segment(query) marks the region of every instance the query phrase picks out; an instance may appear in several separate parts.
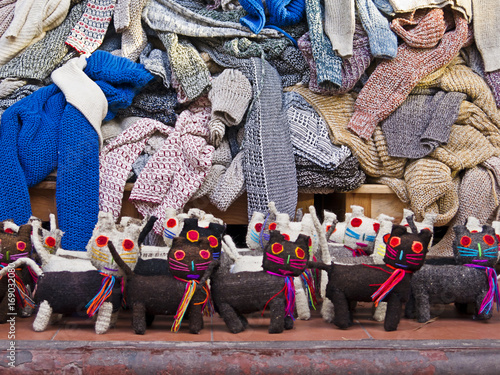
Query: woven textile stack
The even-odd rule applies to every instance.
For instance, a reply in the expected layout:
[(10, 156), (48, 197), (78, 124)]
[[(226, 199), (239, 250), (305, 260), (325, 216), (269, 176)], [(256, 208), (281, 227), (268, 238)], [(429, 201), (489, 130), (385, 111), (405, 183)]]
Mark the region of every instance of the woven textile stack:
[[(181, 210), (189, 200), (205, 196), (223, 212), (246, 190), (249, 214), (266, 211), (272, 201), (278, 210), (294, 218), (299, 190), (319, 194), (353, 190), (369, 179), (388, 185), (415, 213), (417, 221), (429, 213), (437, 214), (436, 225), (462, 225), (470, 215), (485, 223), (497, 219), (500, 164), (500, 6), (493, 0), (291, 0), (287, 1), (223, 0), (90, 0), (86, 2), (63, 0), (0, 0), (0, 140), (4, 170), (0, 185), (0, 220), (12, 219), (20, 226), (32, 216), (28, 190), (57, 168), (57, 214), (60, 228), (65, 232), (63, 248), (84, 251), (100, 210), (119, 215), (126, 181), (136, 182), (129, 198), (143, 215), (155, 215), (162, 224), (166, 208)], [(431, 255), (451, 255), (452, 231), (430, 251)]]

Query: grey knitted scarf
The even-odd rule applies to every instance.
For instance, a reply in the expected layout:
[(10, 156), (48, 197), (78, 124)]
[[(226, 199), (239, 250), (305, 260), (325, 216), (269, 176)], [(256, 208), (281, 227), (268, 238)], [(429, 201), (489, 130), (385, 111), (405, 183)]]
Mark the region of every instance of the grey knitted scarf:
[(216, 63), (226, 68), (237, 68), (246, 76), (252, 85), (253, 93), (253, 98), (249, 108), (245, 124), (243, 170), (245, 175), (248, 203), (248, 219), (256, 210), (265, 214), (268, 210), (268, 202), (275, 202), (277, 210), (294, 217), (297, 203), (297, 186), (295, 165), (290, 135), (290, 130), (287, 124), (282, 103), (282, 84), (279, 76), (275, 69), (266, 61), (258, 58), (242, 59), (235, 58), (205, 44), (199, 43), (198, 48), (208, 53)]

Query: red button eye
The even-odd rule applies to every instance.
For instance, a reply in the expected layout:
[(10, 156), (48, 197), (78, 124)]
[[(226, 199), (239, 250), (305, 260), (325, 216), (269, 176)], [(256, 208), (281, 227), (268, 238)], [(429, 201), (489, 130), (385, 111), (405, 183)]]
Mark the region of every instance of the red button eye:
[(56, 241), (54, 237), (50, 236), (46, 238), (45, 241), (44, 240), (46, 246), (50, 247), (54, 247), (56, 245)]
[(211, 254), (208, 250), (201, 250), (199, 253), (201, 258), (205, 259), (209, 259)]
[(179, 261), (183, 259), (184, 259), (185, 255), (186, 255), (184, 251), (182, 250), (176, 250), (174, 254), (174, 258)]
[(282, 245), (278, 243), (274, 243), (273, 245), (272, 243), (271, 249), (273, 254), (277, 254), (281, 253), (284, 249)]
[(11, 228), (7, 228), (3, 231), (6, 233), (13, 234), (14, 233), (12, 229)]
[(463, 236), (460, 240), (460, 244), (465, 247), (468, 247), (471, 243), (472, 242), (471, 238), (467, 236)]
[(169, 218), (171, 219), (168, 219), (166, 224), (167, 228), (172, 228), (176, 226), (177, 224), (177, 220), (173, 218)]
[(419, 241), (414, 241), (412, 245), (412, 250), (416, 253), (418, 253), (422, 252), (423, 248), (423, 247), (422, 243), (418, 242)]
[(401, 239), (398, 237), (392, 237), (390, 240), (390, 246), (394, 248), (395, 247), (399, 246), (401, 243)]
[(282, 235), (284, 239), (284, 240), (289, 241), (290, 241), (290, 236), (287, 234), (286, 233), (282, 234)]
[(122, 243), (122, 246), (125, 251), (129, 251), (133, 250), (134, 246), (134, 242), (133, 241), (129, 239), (125, 239)]
[(187, 232), (186, 237), (189, 241), (194, 242), (198, 241), (199, 237), (199, 233), (198, 232), (194, 230), (191, 230)]
[(255, 227), (256, 232), (260, 232), (262, 229), (263, 224), (261, 223), (256, 223), (254, 229)]
[(107, 245), (108, 241), (108, 237), (103, 235), (101, 235), (97, 237), (95, 241), (98, 247), (103, 247)]
[(270, 230), (276, 230), (277, 224), (274, 222), (270, 224), (269, 227)]
[(495, 241), (494, 237), (490, 235), (486, 235), (482, 237), (484, 238), (483, 239), (485, 243), (489, 245), (493, 245)]
[(22, 241), (18, 241), (16, 244), (17, 250), (22, 251), (26, 249), (26, 243)]
[(362, 224), (362, 220), (359, 218), (355, 218), (351, 220), (351, 225), (354, 227), (358, 227)]
[(295, 251), (297, 258), (302, 259), (304, 259), (306, 254), (304, 250), (302, 248), (298, 247), (295, 250)]
[(209, 236), (208, 237), (209, 243), (212, 248), (214, 248), (218, 246), (218, 240), (215, 236), (211, 235)]
[(375, 232), (378, 233), (378, 232), (380, 228), (380, 224), (378, 223), (374, 223), (373, 226)]

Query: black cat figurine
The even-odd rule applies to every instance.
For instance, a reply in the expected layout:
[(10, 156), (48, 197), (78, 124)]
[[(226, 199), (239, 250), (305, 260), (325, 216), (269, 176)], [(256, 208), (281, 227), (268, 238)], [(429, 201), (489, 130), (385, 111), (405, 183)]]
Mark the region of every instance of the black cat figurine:
[(391, 233), (384, 236), (387, 248), (384, 258), (385, 265), (378, 266), (361, 264), (353, 265), (326, 264), (314, 262), (308, 262), (308, 266), (328, 271), (328, 283), (326, 289), (326, 296), (334, 304), (334, 315), (333, 324), (344, 330), (353, 324), (352, 307), (356, 301), (373, 302), (377, 304), (382, 301), (387, 301), (387, 311), (384, 326), (386, 331), (395, 331), (399, 324), (403, 304), (408, 300), (410, 288), (410, 282), (413, 272), (419, 269), (423, 264), (432, 234), (430, 230), (424, 229), (418, 233), (412, 218), (407, 218), (413, 233), (408, 233), (406, 226), (394, 225)]
[[(431, 305), (455, 303), (459, 306), (470, 304), (475, 306), (474, 319), (484, 320), (492, 317), (493, 303), (497, 302), (497, 309), (499, 299), (496, 273), (494, 268), (498, 261), (498, 253), (499, 241), (492, 226), (484, 225), (481, 232), (468, 230), (465, 225), (458, 225), (453, 228), (456, 236), (453, 245), (455, 264), (451, 265), (436, 265), (426, 264), (422, 269), (415, 273), (411, 283), (412, 294), (417, 321), (422, 323), (431, 319)], [(412, 304), (408, 303), (405, 316), (413, 318)]]
[(270, 238), (264, 249), (263, 264), (263, 271), (230, 273), (227, 267), (219, 266), (216, 272), (211, 276), (212, 293), (215, 309), (223, 319), (230, 332), (238, 333), (246, 329), (248, 323), (245, 314), (263, 311), (269, 306), (271, 315), (271, 319), (268, 331), (272, 333), (281, 333), (285, 329), (293, 329), (295, 298), (295, 293), (293, 277), (301, 275), (304, 271), (309, 254), (309, 245), (310, 237), (302, 234), (298, 235), (296, 241), (287, 241), (279, 230), (270, 231)]
[(203, 314), (204, 306), (210, 302), (210, 294), (206, 281), (213, 267), (212, 263), (220, 257), (221, 239), (225, 230), (225, 225), (210, 223), (207, 228), (198, 227), (198, 219), (184, 219), (184, 226), (179, 236), (174, 237), (168, 255), (169, 275), (154, 275), (150, 276), (135, 274), (126, 264), (111, 245), (110, 250), (116, 263), (126, 274), (126, 285), (125, 292), (127, 303), (132, 308), (132, 325), (136, 334), (144, 334), (155, 315), (175, 315), (175, 320), (171, 330), (175, 332), (179, 329), (184, 314), (189, 318), (189, 332), (196, 334), (203, 328)]

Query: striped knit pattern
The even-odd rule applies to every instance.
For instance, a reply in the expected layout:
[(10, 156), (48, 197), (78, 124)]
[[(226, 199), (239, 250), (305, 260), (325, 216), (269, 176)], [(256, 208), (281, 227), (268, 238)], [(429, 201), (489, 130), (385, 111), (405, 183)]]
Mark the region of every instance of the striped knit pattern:
[(130, 171), (134, 162), (144, 148), (149, 137), (157, 131), (167, 135), (173, 133), (173, 128), (161, 122), (150, 119), (140, 119), (118, 136), (111, 141), (101, 152), (99, 157), (100, 161), (99, 172), (99, 210), (105, 212), (111, 212), (116, 221), (120, 215), (122, 204), (124, 188)]
[(16, 4), (16, 0), (0, 0), (0, 37), (3, 35), (11, 23), (14, 17), (14, 12)]
[(44, 37), (46, 32), (55, 28), (63, 22), (68, 12), (70, 5), (70, 0), (45, 0), (41, 1), (19, 0), (16, 5), (14, 16), (8, 28), (0, 38), (0, 66), (4, 65), (15, 56), (28, 46), (40, 40)]
[(80, 53), (87, 54), (94, 52), (102, 43), (113, 14), (116, 0), (91, 0), (87, 2), (85, 12), (77, 23), (72, 29), (70, 34), (66, 40), (66, 44), (72, 47)]
[[(364, 139), (369, 139), (378, 123), (384, 119), (398, 107), (417, 84), (421, 78), (447, 64), (456, 56), (467, 39), (468, 33), (468, 25), (465, 19), (456, 13), (454, 18), (456, 26), (454, 30), (447, 32), (435, 48), (414, 48), (405, 43), (400, 45), (395, 59), (381, 62), (370, 76), (357, 98), (355, 112), (347, 127)], [(435, 9), (430, 11), (412, 31), (416, 33), (424, 29), (434, 34), (435, 27), (443, 23), (443, 13), (441, 9)]]

